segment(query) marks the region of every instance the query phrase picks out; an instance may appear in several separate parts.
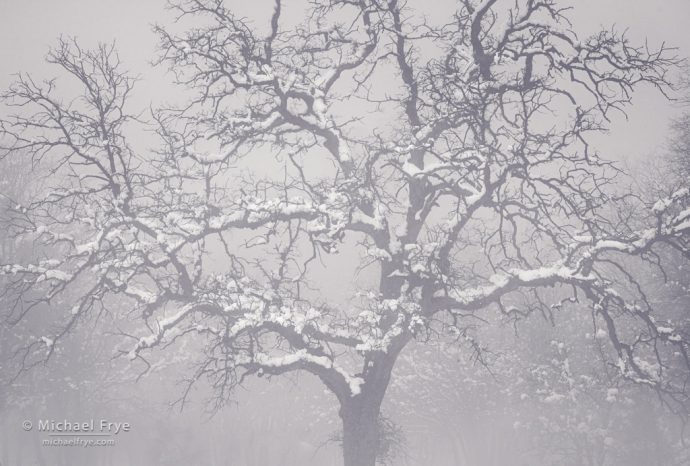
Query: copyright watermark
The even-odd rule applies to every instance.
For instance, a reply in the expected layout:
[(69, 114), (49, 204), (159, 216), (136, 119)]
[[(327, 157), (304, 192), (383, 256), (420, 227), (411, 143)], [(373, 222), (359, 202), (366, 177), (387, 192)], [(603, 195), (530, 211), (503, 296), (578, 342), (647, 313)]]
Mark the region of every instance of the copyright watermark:
[(112, 446), (116, 444), (116, 438), (131, 431), (131, 426), (130, 422), (114, 421), (103, 419), (91, 419), (79, 421), (64, 419), (40, 419), (35, 422), (27, 418), (21, 424), (21, 429), (27, 432), (33, 431), (43, 433), (49, 437), (42, 439), (42, 446), (70, 446), (85, 447)]
[(111, 438), (100, 439), (98, 438), (90, 438), (74, 437), (72, 438), (50, 438), (42, 440), (42, 446), (65, 447), (80, 447), (84, 448), (88, 447), (111, 446), (115, 445), (115, 439)]

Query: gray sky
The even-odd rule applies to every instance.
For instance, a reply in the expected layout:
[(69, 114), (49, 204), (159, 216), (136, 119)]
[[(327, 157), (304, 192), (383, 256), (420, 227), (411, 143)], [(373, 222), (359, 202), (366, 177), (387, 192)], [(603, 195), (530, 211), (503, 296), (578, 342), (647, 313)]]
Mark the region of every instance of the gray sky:
[[(11, 75), (19, 71), (30, 72), (38, 77), (49, 77), (56, 73), (42, 62), (47, 50), (59, 35), (77, 36), (85, 46), (92, 46), (99, 42), (117, 41), (120, 56), (126, 67), (142, 77), (137, 88), (137, 106), (144, 108), (151, 102), (156, 103), (171, 97), (171, 87), (167, 86), (163, 70), (151, 68), (148, 63), (155, 55), (156, 39), (150, 27), (155, 22), (167, 23), (171, 17), (164, 9), (165, 0), (0, 0), (0, 90), (5, 89), (13, 79)], [(630, 37), (641, 43), (647, 36), (654, 47), (664, 41), (671, 46), (677, 46), (679, 56), (690, 56), (690, 35), (687, 28), (690, 15), (690, 0), (562, 0), (577, 5), (573, 15), (576, 29), (584, 35), (614, 23), (620, 28), (630, 27)], [(639, 93), (629, 113), (630, 119), (617, 118), (611, 133), (597, 139), (597, 146), (610, 158), (639, 161), (662, 145), (667, 135), (669, 119), (681, 109), (648, 88)], [(243, 432), (254, 434), (248, 420), (253, 419), (253, 409), (267, 411), (274, 409), (273, 403), (285, 402), (292, 411), (282, 409), (291, 414), (305, 404), (295, 403), (291, 396), (278, 396), (280, 387), (273, 386), (275, 396), (258, 397), (238, 416), (231, 410), (229, 428), (215, 429), (213, 423), (199, 428), (188, 436), (195, 440), (208, 438), (220, 445), (218, 432), (222, 433), (225, 441), (244, 441)], [(340, 267), (325, 267), (320, 281), (331, 293), (349, 297), (349, 290), (341, 286), (343, 265), (349, 258), (331, 257)], [(273, 0), (226, 0), (227, 4), (246, 10), (262, 7), (269, 8)], [(453, 0), (409, 0), (430, 5), (446, 5)], [(184, 421), (175, 421), (151, 415), (152, 421), (163, 419), (166, 425), (183, 426)], [(135, 419), (135, 435), (139, 435), (147, 424), (141, 419)], [(311, 436), (319, 440), (329, 432), (317, 432)], [(349, 260), (357, 264), (358, 258), (353, 254)], [(142, 393), (151, 387), (140, 387)], [(164, 391), (166, 386), (161, 384), (159, 390)], [(152, 388), (147, 394), (158, 393)], [(300, 433), (287, 432), (292, 435), (304, 435)], [(161, 424), (151, 424), (160, 429)], [(147, 411), (141, 418), (151, 414)], [(142, 436), (147, 441), (151, 436)], [(273, 445), (278, 442), (272, 438)]]
[[(46, 68), (42, 60), (48, 48), (60, 34), (77, 36), (85, 45), (116, 40), (121, 58), (129, 69), (141, 75), (142, 80), (137, 87), (137, 96), (144, 108), (151, 101), (155, 103), (170, 97), (170, 88), (160, 85), (165, 82), (162, 70), (154, 70), (147, 64), (154, 56), (156, 40), (150, 26), (155, 22), (167, 23), (171, 15), (164, 10), (165, 0), (0, 0), (0, 89), (6, 88), (12, 79), (11, 74), (20, 71), (28, 71), (40, 76), (51, 76), (54, 72)], [(585, 35), (602, 26), (616, 25), (620, 28), (629, 28), (630, 37), (641, 43), (646, 36), (652, 46), (664, 42), (677, 48), (680, 56), (690, 56), (690, 34), (686, 31), (690, 16), (690, 0), (563, 0), (576, 6), (572, 15), (577, 30)], [(669, 119), (680, 109), (651, 90), (644, 90), (638, 94), (627, 121), (621, 117), (614, 122), (611, 134), (596, 141), (597, 145), (609, 158), (639, 160), (662, 146), (667, 132)], [(273, 0), (256, 0), (249, 2), (238, 0), (227, 0), (227, 4), (235, 6), (244, 15), (252, 8), (270, 8)], [(448, 2), (438, 1), (439, 9)]]

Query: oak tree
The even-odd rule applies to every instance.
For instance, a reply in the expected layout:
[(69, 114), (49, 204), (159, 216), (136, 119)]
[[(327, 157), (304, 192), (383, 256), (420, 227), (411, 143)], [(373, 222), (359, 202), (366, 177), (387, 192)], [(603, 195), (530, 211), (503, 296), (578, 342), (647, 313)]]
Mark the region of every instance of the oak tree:
[[(686, 406), (688, 325), (657, 310), (634, 273), (638, 263), (663, 270), (660, 249), (687, 258), (690, 229), (689, 191), (678, 188), (651, 204), (620, 188), (621, 168), (590, 147), (591, 135), (605, 131), (611, 115), (625, 110), (636, 87), (646, 85), (670, 93), (669, 71), (677, 62), (672, 50), (632, 44), (623, 32), (611, 28), (581, 39), (556, 0), (459, 0), (441, 24), (401, 0), (330, 0), (310, 2), (305, 8), (277, 0), (264, 25), (239, 17), (220, 0), (173, 0), (169, 6), (178, 16), (175, 26), (156, 26), (160, 42), (159, 66), (168, 66), (181, 91), (194, 93), (182, 108), (157, 108), (147, 119), (127, 107), (136, 80), (124, 71), (113, 45), (84, 50), (76, 41), (61, 39), (46, 59), (81, 86), (79, 96), (61, 97), (55, 80), (38, 81), (23, 73), (2, 97), (10, 111), (0, 118), (2, 157), (25, 156), (49, 172), (50, 189), (28, 205), (16, 205), (11, 230), (42, 244), (43, 258), (29, 263), (3, 263), (4, 294), (14, 297), (6, 318), (15, 323), (64, 296), (75, 296), (55, 330), (28, 343), (17, 354), (24, 369), (50, 356), (66, 334), (88, 316), (104, 312), (123, 312), (135, 325), (121, 335), (130, 346), (120, 352), (146, 369), (151, 352), (188, 341), (196, 351), (189, 386), (206, 379), (222, 402), (249, 376), (275, 376), (298, 370), (313, 374), (332, 392), (340, 407), (345, 466), (374, 466), (380, 449), (380, 410), (397, 358), (409, 342), (444, 338), (480, 355), (485, 350), (474, 331), (492, 316), (518, 321), (527, 314), (561, 309), (591, 313), (593, 332), (605, 335), (609, 343), (601, 355), (628, 381), (650, 386), (674, 407)], [(331, 290), (319, 283), (324, 265), (338, 267), (357, 257), (357, 270), (342, 266), (344, 288), (362, 269), (372, 277), (346, 300), (331, 299)], [(134, 143), (137, 125), (155, 130), (158, 142), (153, 150)]]

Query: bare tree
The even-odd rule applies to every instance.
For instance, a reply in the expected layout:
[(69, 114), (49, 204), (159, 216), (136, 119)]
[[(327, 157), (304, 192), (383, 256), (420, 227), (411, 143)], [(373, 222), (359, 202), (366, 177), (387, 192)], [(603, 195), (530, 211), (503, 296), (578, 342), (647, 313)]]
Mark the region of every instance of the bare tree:
[[(176, 0), (170, 5), (189, 30), (179, 33), (159, 25), (161, 56), (182, 86), (196, 93), (184, 109), (157, 109), (152, 118), (161, 141), (156, 151), (134, 150), (125, 133), (140, 120), (125, 105), (134, 84), (110, 45), (84, 51), (76, 42), (61, 40), (47, 58), (82, 85), (83, 93), (75, 100), (59, 100), (55, 81), (39, 82), (24, 74), (2, 97), (17, 113), (1, 119), (5, 153), (21, 150), (51, 171), (54, 189), (32, 205), (18, 206), (13, 228), (47, 246), (46, 259), (34, 264), (4, 264), (0, 270), (11, 279), (5, 291), (17, 297), (7, 319), (17, 322), (42, 305), (53, 303), (74, 286), (83, 290), (56, 332), (28, 343), (20, 355), (25, 369), (51, 355), (59, 341), (88, 314), (108, 312), (115, 302), (131, 299), (132, 328), (121, 331), (133, 344), (121, 353), (147, 366), (146, 354), (189, 338), (201, 349), (188, 385), (207, 379), (221, 401), (250, 375), (269, 376), (304, 370), (319, 378), (339, 401), (345, 466), (373, 466), (380, 450), (380, 408), (398, 356), (410, 341), (449, 337), (481, 358), (484, 349), (475, 332), (491, 314), (511, 318), (589, 303), (594, 331), (605, 332), (611, 344), (603, 354), (625, 379), (655, 388), (670, 405), (684, 406), (689, 326), (658, 313), (634, 274), (637, 263), (662, 268), (657, 248), (672, 248), (688, 258), (688, 189), (675, 190), (651, 206), (617, 188), (618, 167), (590, 149), (588, 135), (604, 131), (611, 112), (624, 111), (636, 85), (651, 85), (666, 93), (670, 88), (667, 72), (677, 61), (668, 49), (632, 46), (624, 34), (612, 29), (578, 40), (564, 10), (551, 0), (459, 2), (445, 24), (431, 24), (402, 0), (333, 0), (310, 3), (303, 23), (283, 14), (288, 5), (277, 0), (266, 29), (238, 17), (219, 0)], [(339, 246), (343, 255), (360, 255), (362, 268), (378, 277), (345, 302), (335, 302), (319, 286), (320, 261), (338, 264)]]

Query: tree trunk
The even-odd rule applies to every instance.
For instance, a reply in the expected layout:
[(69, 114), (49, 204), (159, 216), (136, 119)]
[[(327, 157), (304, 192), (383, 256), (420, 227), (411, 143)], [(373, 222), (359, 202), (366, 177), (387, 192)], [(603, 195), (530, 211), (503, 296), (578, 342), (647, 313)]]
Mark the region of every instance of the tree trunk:
[[(339, 397), (340, 405), (339, 413), (343, 424), (343, 450), (344, 466), (376, 466), (377, 455), (380, 451), (381, 434), (379, 423), (382, 402), (390, 382), (392, 371), (398, 356), (410, 338), (410, 334), (404, 333), (394, 338), (389, 344), (386, 352), (378, 353), (366, 358), (361, 376), (365, 380), (360, 388), (361, 392), (357, 395), (350, 398)], [(400, 286), (388, 278), (384, 278), (381, 287), (382, 295), (393, 297), (398, 295)], [(382, 277), (388, 277), (389, 273), (384, 273)]]
[(390, 381), (392, 370), (398, 355), (404, 346), (405, 339), (401, 339), (394, 342), (389, 348), (388, 353), (378, 354), (367, 361), (363, 375), (364, 383), (361, 387), (361, 393), (353, 397), (340, 399), (340, 415), (343, 425), (343, 446), (344, 466), (376, 466), (377, 455), (380, 451), (381, 433), (379, 423), (382, 403)]
[(380, 434), (378, 424), (378, 420), (380, 413), (380, 403), (376, 403), (366, 397), (362, 398), (358, 396), (348, 403), (341, 405), (340, 414), (343, 425), (343, 450), (344, 466), (375, 466), (380, 440)]

